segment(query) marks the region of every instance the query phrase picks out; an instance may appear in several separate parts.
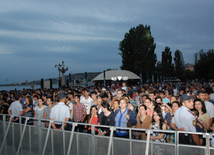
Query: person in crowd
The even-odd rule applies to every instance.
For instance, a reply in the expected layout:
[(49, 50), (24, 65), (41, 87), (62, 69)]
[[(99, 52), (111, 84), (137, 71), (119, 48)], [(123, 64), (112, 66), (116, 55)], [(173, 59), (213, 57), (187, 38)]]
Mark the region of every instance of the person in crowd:
[(69, 92), (68, 94), (68, 98), (71, 103), (74, 104), (75, 104), (74, 97), (74, 93), (73, 92)]
[[(98, 126), (99, 125), (114, 126), (115, 121), (115, 117), (114, 112), (112, 112), (109, 104), (107, 103), (109, 102), (103, 101), (101, 105), (102, 109), (102, 111), (99, 116), (98, 122)], [(99, 128), (98, 131), (98, 135), (102, 136), (106, 135), (104, 136), (108, 136), (110, 135), (110, 131), (109, 128), (108, 128), (102, 127), (104, 128)]]
[(117, 93), (114, 87), (112, 87), (111, 91), (113, 98), (117, 96)]
[[(136, 128), (149, 129), (150, 127), (151, 122), (152, 124), (152, 117), (150, 115), (146, 115), (146, 113), (147, 107), (144, 105), (139, 105), (138, 109), (138, 113), (136, 117), (137, 122), (136, 127)], [(144, 133), (146, 132), (141, 133), (143, 132), (137, 132), (136, 137), (134, 138), (139, 139), (146, 140), (147, 138), (146, 134)]]
[(207, 101), (213, 104), (214, 106), (214, 100), (211, 100), (210, 97), (210, 91), (206, 90), (208, 91), (205, 91), (205, 101)]
[[(121, 99), (123, 95), (122, 90), (117, 90), (117, 96), (116, 97), (112, 99), (112, 103), (114, 103), (115, 100), (120, 100)], [(111, 105), (110, 104), (110, 106), (111, 106)]]
[[(132, 123), (132, 126), (133, 126), (137, 124), (135, 116), (133, 112), (127, 108), (127, 104), (125, 99), (123, 98), (121, 99), (120, 100), (120, 109), (116, 110), (115, 113), (115, 126), (118, 127), (127, 127), (128, 124), (129, 120), (131, 125)], [(119, 137), (124, 138), (128, 138), (129, 136), (129, 132), (127, 130), (119, 129), (117, 130), (116, 131), (116, 136)], [(128, 126), (128, 127), (132, 127), (131, 126)]]
[(171, 105), (174, 101), (177, 101), (177, 97), (176, 96), (172, 96), (170, 101)]
[(134, 106), (133, 113), (135, 114), (137, 107), (137, 105), (133, 98), (133, 94), (129, 93), (128, 92), (127, 96), (130, 103)]
[(198, 109), (199, 114), (199, 117), (198, 117), (200, 121), (198, 122), (202, 123), (202, 124), (206, 130), (206, 131), (210, 130), (210, 117), (206, 110), (206, 108), (204, 103), (205, 102), (200, 99), (195, 99), (194, 102), (194, 107), (197, 111)]
[(101, 105), (103, 101), (102, 98), (98, 98), (97, 101), (98, 114), (100, 114), (102, 111), (102, 107), (101, 109), (102, 106)]
[(113, 110), (112, 108), (113, 112), (114, 112), (120, 108), (119, 101), (117, 100), (115, 100), (113, 104)]
[[(190, 110), (194, 108), (193, 99), (193, 97), (187, 94), (183, 94), (180, 99), (182, 104), (182, 107), (178, 109), (175, 113), (174, 117), (171, 122), (170, 126), (173, 130), (177, 130), (184, 131), (184, 130), (188, 132), (196, 132), (196, 129), (194, 125), (195, 119), (194, 115), (192, 114)], [(194, 134), (190, 135), (191, 134), (179, 134), (179, 143), (182, 144), (193, 144), (193, 142), (191, 140), (192, 138), (195, 144), (200, 145), (199, 139), (198, 135)]]
[[(210, 139), (210, 146), (213, 147), (214, 147), (214, 122), (212, 122), (211, 126), (210, 130), (211, 128), (211, 133), (212, 135)], [(214, 151), (213, 152), (214, 154)]]
[(81, 102), (84, 106), (85, 105), (87, 115), (86, 116), (83, 122), (87, 122), (89, 114), (90, 114), (90, 109), (93, 104), (94, 106), (94, 101), (93, 100), (89, 95), (90, 93), (89, 88), (88, 90), (87, 88), (83, 90), (83, 95), (80, 99), (80, 104)]
[(70, 101), (68, 96), (66, 96), (65, 103), (65, 105), (69, 107), (70, 117), (69, 121), (73, 121), (73, 103)]
[[(98, 124), (98, 118), (99, 116), (97, 107), (94, 105), (92, 107), (91, 105), (89, 119), (88, 120), (88, 124)], [(89, 126), (88, 131), (88, 133), (91, 133), (91, 126)], [(95, 128), (95, 134), (98, 134), (98, 130), (99, 129)]]
[(140, 92), (141, 94), (140, 90), (136, 90), (136, 94), (135, 101), (138, 107), (140, 104)]
[[(23, 116), (28, 117), (33, 117), (34, 116), (33, 111), (34, 113), (33, 108), (33, 102), (31, 97), (30, 96), (26, 96), (25, 99), (25, 104), (23, 106)], [(29, 122), (28, 120), (28, 124), (31, 124), (32, 126), (33, 122), (31, 119)], [(22, 120), (22, 123), (26, 122), (25, 121), (24, 117)]]
[[(33, 124), (34, 126), (38, 126), (45, 127), (45, 123), (39, 119), (43, 119), (44, 111), (46, 107), (43, 103), (44, 103), (43, 99), (41, 98), (39, 99), (38, 100), (38, 107), (35, 108), (35, 111), (34, 118), (38, 118), (36, 119), (35, 119)], [(39, 123), (40, 120), (40, 125)]]
[(46, 107), (47, 105), (46, 101), (47, 99), (47, 94), (42, 94), (43, 103)]
[(165, 92), (164, 91), (160, 91), (159, 94), (159, 96), (163, 99), (161, 100), (168, 104), (169, 102), (170, 104), (170, 100), (169, 99), (165, 97)]
[(1, 112), (0, 113), (3, 114), (8, 114), (8, 109), (10, 105), (8, 102), (9, 101), (8, 96), (9, 95), (5, 94), (3, 96), (2, 94), (2, 99)]
[(124, 90), (124, 94), (127, 94), (128, 92), (128, 87), (126, 86), (126, 82), (124, 82), (123, 81), (121, 90)]
[[(167, 128), (166, 126), (167, 130), (170, 130), (171, 132), (172, 128), (171, 130), (170, 125), (175, 113), (180, 106), (180, 103), (178, 101), (174, 101), (173, 103), (172, 101), (172, 108), (170, 122), (167, 122), (168, 124)], [(169, 143), (175, 143), (175, 135), (171, 133), (167, 133), (166, 136), (166, 141)]]
[(38, 95), (34, 95), (33, 98), (33, 109), (35, 110), (36, 107), (38, 107)]
[[(152, 122), (150, 126), (150, 129), (157, 130), (166, 130), (166, 126), (164, 122), (163, 116), (162, 115), (161, 110), (162, 109), (159, 108), (155, 109), (152, 119)], [(165, 142), (165, 133), (156, 132), (152, 132), (154, 133), (150, 136), (150, 140), (154, 142)]]
[[(75, 95), (74, 101), (75, 99), (75, 104), (73, 106), (73, 120), (74, 122), (78, 122), (83, 123), (84, 120), (87, 114), (86, 111), (85, 105), (80, 102), (80, 95)], [(76, 128), (75, 127), (75, 131), (79, 130), (79, 132), (83, 132), (84, 126), (79, 124), (78, 124)]]
[(21, 101), (21, 95), (20, 93), (16, 93), (15, 96), (15, 101), (11, 103), (11, 104), (8, 110), (8, 114), (11, 115), (15, 116), (12, 120), (13, 122), (17, 122), (18, 123), (19, 121), (19, 117), (17, 116), (22, 116), (23, 114), (23, 110), (22, 105), (20, 101)]
[(151, 91), (150, 93), (149, 91), (149, 97), (151, 100), (152, 101), (156, 100), (155, 99), (155, 92)]
[(205, 93), (206, 92), (202, 90), (198, 90), (197, 94), (197, 98), (202, 99), (200, 100), (204, 101), (207, 113), (210, 115), (210, 119), (209, 121), (211, 124), (212, 119), (214, 116), (214, 105), (212, 103), (205, 100), (206, 98)]
[[(192, 109), (191, 111), (195, 117), (195, 127), (197, 132), (205, 132), (205, 128), (204, 128), (203, 124), (202, 124), (198, 121), (199, 115), (199, 113), (197, 109)], [(203, 135), (199, 135), (199, 139), (200, 145), (203, 145), (204, 144), (204, 140), (202, 136)]]
[[(51, 97), (49, 96), (48, 95), (47, 99), (46, 103), (47, 101), (47, 105), (45, 109), (44, 110), (43, 119), (50, 119), (50, 113), (53, 106), (53, 102)], [(48, 127), (49, 125), (49, 121), (45, 121), (45, 127)]]

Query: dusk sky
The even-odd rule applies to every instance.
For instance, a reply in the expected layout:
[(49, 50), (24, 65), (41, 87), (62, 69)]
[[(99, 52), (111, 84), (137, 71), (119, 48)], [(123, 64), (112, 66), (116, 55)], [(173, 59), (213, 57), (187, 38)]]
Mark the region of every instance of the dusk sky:
[(101, 72), (109, 68), (114, 69), (120, 69), (122, 59), (118, 52), (119, 44), (124, 38), (124, 34), (128, 32), (130, 28), (138, 26), (139, 24), (150, 25), (151, 29), (151, 33), (155, 40), (156, 46), (155, 52), (159, 62), (161, 59), (161, 53), (166, 46), (170, 47), (173, 57), (176, 50), (180, 50), (183, 54), (185, 63), (193, 63), (193, 55), (202, 49), (206, 52), (210, 49), (214, 49), (214, 9), (214, 2), (209, 0), (205, 1), (199, 0), (190, 1), (182, 0), (131, 0), (104, 0), (61, 0), (63, 1), (55, 0), (9, 0), (5, 1), (1, 0), (0, 6), (0, 84), (13, 83), (36, 80), (58, 77), (58, 71), (55, 65), (61, 63), (63, 59), (69, 68), (65, 75), (71, 73), (94, 72)]

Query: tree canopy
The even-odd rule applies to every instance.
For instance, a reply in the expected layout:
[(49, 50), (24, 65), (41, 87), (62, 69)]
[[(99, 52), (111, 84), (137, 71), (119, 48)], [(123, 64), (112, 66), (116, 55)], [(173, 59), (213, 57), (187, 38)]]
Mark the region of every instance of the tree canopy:
[[(154, 39), (151, 34), (150, 27), (150, 26), (139, 25), (139, 26), (131, 28), (128, 33), (124, 34), (124, 39), (120, 42), (119, 46), (119, 50), (122, 52), (118, 54), (120, 54), (122, 58), (122, 64), (121, 69), (128, 70), (133, 72), (139, 75), (140, 70), (141, 68), (143, 73), (146, 73), (147, 69), (150, 73), (154, 70), (155, 66), (157, 60), (155, 52), (156, 44), (154, 43)], [(144, 79), (145, 77), (147, 75), (144, 75)]]
[(165, 47), (165, 49), (162, 53), (162, 63), (161, 61), (162, 72), (168, 75), (173, 76), (174, 69), (174, 65), (172, 63), (172, 52), (171, 52), (169, 47)]

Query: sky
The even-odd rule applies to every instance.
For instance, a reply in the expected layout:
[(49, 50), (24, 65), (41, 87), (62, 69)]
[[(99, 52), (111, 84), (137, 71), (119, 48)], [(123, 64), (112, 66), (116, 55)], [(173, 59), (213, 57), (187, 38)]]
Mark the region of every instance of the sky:
[(200, 0), (189, 1), (183, 0), (151, 0), (116, 0), (60, 0), (8, 0), (6, 1), (0, 1), (0, 84), (16, 83), (23, 82), (26, 80), (30, 81), (58, 77), (59, 73), (55, 65), (61, 63), (63, 59), (66, 67), (68, 65), (68, 70), (65, 74), (73, 73), (91, 72), (101, 72), (109, 68), (114, 69), (119, 69), (122, 64), (122, 59), (118, 50), (120, 41), (124, 40), (124, 35), (133, 27), (140, 25), (138, 24), (150, 25), (152, 35), (156, 44), (155, 52), (159, 62), (161, 59), (161, 54), (167, 46), (171, 48), (173, 58), (175, 50), (180, 50), (183, 54), (185, 63), (193, 63), (193, 55), (203, 49), (205, 52), (213, 48), (214, 42), (214, 10), (214, 2), (207, 0), (204, 1)]

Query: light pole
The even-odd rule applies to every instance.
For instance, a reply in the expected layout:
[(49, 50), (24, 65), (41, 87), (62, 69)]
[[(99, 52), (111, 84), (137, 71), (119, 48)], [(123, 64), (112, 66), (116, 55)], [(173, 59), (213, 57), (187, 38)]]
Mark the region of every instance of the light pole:
[(62, 85), (65, 85), (65, 77), (64, 73), (68, 70), (68, 65), (65, 69), (64, 60), (62, 60), (62, 64), (58, 63), (60, 64), (54, 66), (57, 67), (58, 65), (59, 77), (59, 89), (61, 87), (60, 76), (60, 71), (62, 74)]

